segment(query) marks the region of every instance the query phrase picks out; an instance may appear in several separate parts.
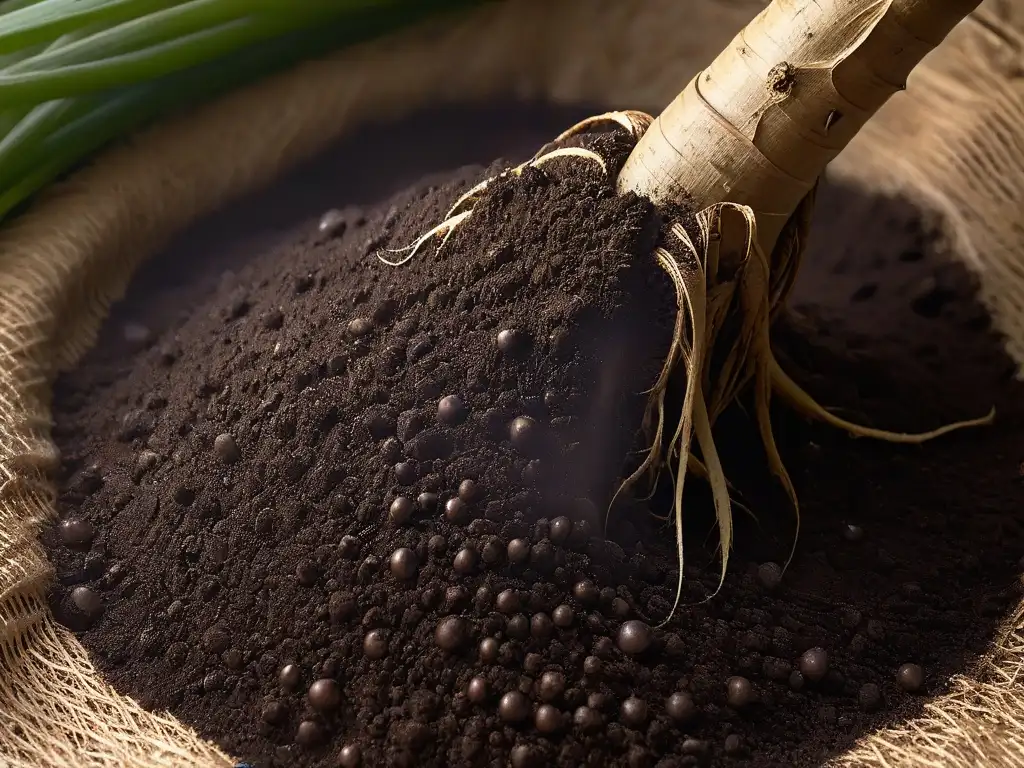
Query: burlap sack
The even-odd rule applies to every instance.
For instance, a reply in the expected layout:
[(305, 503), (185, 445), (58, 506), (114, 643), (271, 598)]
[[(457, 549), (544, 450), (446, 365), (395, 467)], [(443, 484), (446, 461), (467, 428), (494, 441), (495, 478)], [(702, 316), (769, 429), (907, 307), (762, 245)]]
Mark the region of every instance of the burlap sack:
[[(511, 0), (483, 8), (453, 24), (433, 24), (298, 69), (148, 131), (49, 193), (29, 214), (0, 230), (0, 766), (228, 766), (234, 761), (172, 719), (148, 713), (101, 682), (76, 639), (53, 621), (44, 595), (52, 574), (38, 540), (39, 529), (53, 516), (55, 491), (49, 477), (58, 459), (49, 437), (51, 383), (58, 372), (74, 364), (93, 341), (110, 303), (121, 295), (138, 263), (189, 222), (279, 174), (367, 119), (395, 117), (438, 102), (470, 102), (510, 95), (656, 110), (764, 4), (756, 0), (559, 0)], [(1024, 59), (1019, 29), (1024, 28), (1024, 2), (992, 0), (919, 69), (910, 85), (834, 165), (833, 171), (870, 186), (897, 188), (944, 212), (1015, 359), (1024, 363), (1024, 235), (1018, 216), (1024, 195)], [(1020, 608), (978, 667), (954, 681), (953, 692), (929, 703), (922, 718), (868, 736), (837, 763), (853, 766), (1024, 766), (1024, 688), (1017, 680), (1024, 661), (1024, 607)]]

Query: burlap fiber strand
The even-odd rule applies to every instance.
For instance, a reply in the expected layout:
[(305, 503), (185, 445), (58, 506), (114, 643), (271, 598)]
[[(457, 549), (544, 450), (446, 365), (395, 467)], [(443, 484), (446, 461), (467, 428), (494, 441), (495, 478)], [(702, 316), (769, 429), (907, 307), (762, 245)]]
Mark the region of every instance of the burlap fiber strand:
[[(51, 191), (26, 215), (0, 230), (0, 767), (121, 766), (144, 768), (228, 766), (234, 761), (172, 718), (146, 712), (102, 683), (76, 639), (52, 620), (44, 596), (52, 574), (37, 537), (54, 512), (53, 470), (59, 461), (49, 437), (51, 385), (58, 372), (74, 364), (93, 341), (111, 302), (122, 295), (136, 265), (192, 220), (269, 181), (366, 120), (397, 117), (432, 103), (480, 101), (506, 95), (657, 110), (764, 5), (757, 0), (648, 0), (636, 4), (613, 0), (508, 0), (446, 24), (433, 23), (302, 67), (145, 132)], [(834, 165), (834, 171), (871, 186), (899, 189), (942, 211), (982, 285), (983, 294), (1016, 360), (1024, 363), (1024, 240), (1017, 219), (1024, 192), (1024, 62), (1020, 32), (1024, 25), (1024, 3), (988, 3), (915, 72), (909, 92), (894, 100)], [(1024, 607), (1020, 608), (978, 668), (954, 681), (952, 692), (929, 703), (923, 718), (869, 736), (836, 763), (853, 766), (1024, 766)]]

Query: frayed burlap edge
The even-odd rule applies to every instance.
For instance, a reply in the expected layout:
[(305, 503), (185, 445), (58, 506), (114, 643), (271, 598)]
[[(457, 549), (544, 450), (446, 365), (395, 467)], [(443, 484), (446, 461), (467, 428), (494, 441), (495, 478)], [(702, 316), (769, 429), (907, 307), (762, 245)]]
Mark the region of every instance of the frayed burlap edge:
[[(58, 460), (49, 437), (51, 384), (57, 372), (73, 364), (92, 343), (111, 302), (121, 296), (136, 265), (187, 224), (311, 156), (357, 124), (395, 117), (436, 103), (477, 101), (503, 95), (657, 109), (750, 18), (763, 2), (647, 0), (643, 5), (615, 0), (514, 0), (483, 8), (450, 24), (433, 24), (302, 67), (140, 135), (46, 195), (33, 210), (0, 233), (0, 714), (0, 766), (223, 766), (229, 758), (172, 719), (153, 715), (112, 691), (96, 675), (76, 639), (52, 621), (44, 597), (51, 573), (37, 537), (55, 511), (51, 474)], [(1024, 657), (1017, 614), (998, 646), (973, 676), (954, 680), (953, 693), (931, 702), (923, 719), (868, 737), (840, 762), (850, 765), (1020, 766), (1023, 725), (1014, 717), (1024, 700), (1014, 675)], [(878, 173), (890, 186), (907, 188), (945, 212), (980, 273), (1020, 255), (1009, 218), (989, 217), (984, 206), (998, 202), (982, 193), (956, 195), (942, 173), (892, 173), (891, 166)], [(850, 157), (873, 157), (872, 135), (900, 148), (901, 161), (911, 169), (934, 162), (928, 156), (915, 164), (920, 138), (911, 136), (922, 102), (905, 98), (893, 104), (875, 130), (851, 148)], [(994, 77), (990, 61), (971, 59), (977, 46), (987, 55), (1006, 48), (978, 27), (960, 30), (940, 55), (962, 48), (975, 93), (992, 113), (1006, 94), (985, 79)], [(1014, 146), (1020, 166), (1022, 121), (1010, 125), (1009, 142), (995, 141), (981, 119), (969, 131), (959, 127), (942, 147), (946, 154), (971, 149), (984, 155)], [(976, 251), (978, 221), (996, 226), (1005, 259), (993, 267)], [(914, 79), (911, 95), (932, 87), (945, 94), (945, 74), (930, 65)], [(977, 103), (940, 98), (951, 121), (954, 103), (977, 115)], [(838, 171), (863, 177), (864, 164), (849, 159)], [(987, 288), (986, 297), (999, 316), (1001, 291)]]

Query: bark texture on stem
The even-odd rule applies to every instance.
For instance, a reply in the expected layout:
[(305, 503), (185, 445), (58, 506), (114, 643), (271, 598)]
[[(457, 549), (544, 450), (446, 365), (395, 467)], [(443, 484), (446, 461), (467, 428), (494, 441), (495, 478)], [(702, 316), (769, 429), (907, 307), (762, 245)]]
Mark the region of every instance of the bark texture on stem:
[(826, 167), (891, 95), (905, 87), (909, 73), (981, 0), (775, 0), (734, 39), (709, 67), (697, 74), (650, 127), (626, 163), (618, 179), (619, 191), (635, 191), (659, 203), (690, 198), (699, 208), (726, 201), (750, 206), (756, 213), (760, 246), (769, 253), (786, 221)]

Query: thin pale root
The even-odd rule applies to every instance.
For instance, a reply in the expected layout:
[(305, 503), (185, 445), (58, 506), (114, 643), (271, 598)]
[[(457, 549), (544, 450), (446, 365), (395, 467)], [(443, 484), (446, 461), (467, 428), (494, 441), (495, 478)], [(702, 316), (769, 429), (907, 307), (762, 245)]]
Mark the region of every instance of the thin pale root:
[(388, 260), (378, 253), (377, 257), (380, 261), (389, 266), (400, 266), (411, 260), (430, 239), (439, 235), (443, 235), (440, 247), (444, 245), (458, 226), (471, 216), (471, 211), (466, 211), (449, 218), (436, 226), (416, 240), (413, 244), (403, 249), (382, 251), (388, 253), (408, 253), (405, 257), (399, 260)]
[[(607, 164), (601, 156), (591, 150), (573, 147), (564, 147), (536, 156), (529, 161), (506, 170), (495, 176), (484, 179), (458, 198), (446, 214), (445, 220), (421, 236), (409, 246), (395, 250), (385, 250), (377, 253), (377, 257), (382, 263), (395, 267), (404, 265), (417, 255), (425, 244), (437, 236), (444, 236), (438, 250), (443, 247), (455, 230), (472, 215), (473, 207), (480, 197), (496, 179), (511, 175), (520, 176), (526, 167), (540, 168), (558, 158), (577, 158), (591, 161), (598, 165), (603, 173), (607, 175)], [(390, 260), (383, 257), (381, 253), (406, 254), (403, 259)]]

